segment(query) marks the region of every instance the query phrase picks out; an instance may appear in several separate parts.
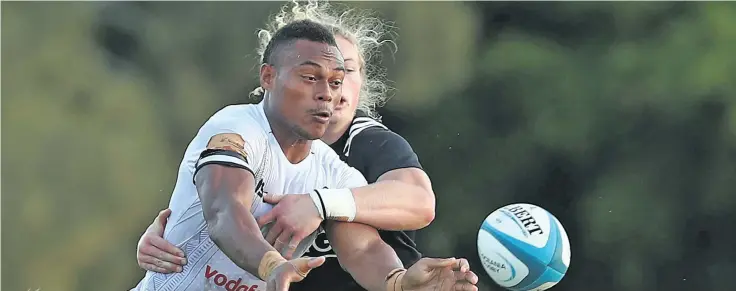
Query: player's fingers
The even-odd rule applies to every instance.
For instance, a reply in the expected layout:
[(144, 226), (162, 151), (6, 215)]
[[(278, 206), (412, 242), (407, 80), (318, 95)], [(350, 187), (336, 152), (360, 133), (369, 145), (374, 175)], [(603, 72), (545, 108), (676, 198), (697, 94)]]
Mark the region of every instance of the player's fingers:
[(263, 198), (265, 202), (272, 204), (276, 204), (281, 201), (282, 198), (286, 195), (267, 193), (269, 194), (265, 194)]
[(476, 274), (471, 271), (465, 272), (456, 271), (454, 274), (456, 281), (466, 281), (472, 284), (477, 284), (478, 280), (478, 278)]
[(290, 241), (292, 234), (293, 233), (289, 231), (285, 229), (285, 230), (281, 232), (281, 234), (277, 237), (273, 246), (279, 253), (287, 259), (291, 259), (286, 257), (287, 251), (288, 251), (287, 246), (287, 245)]
[(150, 243), (154, 246), (159, 249), (164, 253), (165, 257), (160, 257), (160, 259), (177, 264), (182, 265), (186, 265), (186, 259), (184, 253), (178, 248), (169, 242), (164, 239), (160, 237), (150, 237)]
[(284, 257), (287, 259), (291, 259), (293, 255), (293, 254), (301, 241), (307, 236), (305, 235), (304, 235), (300, 232), (295, 232), (291, 238), (287, 246), (287, 250), (285, 252)]
[[(139, 256), (139, 260), (150, 263), (153, 263), (160, 267), (168, 269), (174, 271), (181, 268), (176, 262), (175, 257), (170, 255), (163, 251), (152, 245), (143, 245), (139, 250), (140, 254)], [(153, 261), (145, 261), (146, 257), (149, 257), (153, 259)]]
[(440, 278), (444, 278), (441, 280), (441, 284), (439, 290), (453, 290), (456, 282), (453, 272), (450, 268), (447, 267), (441, 268), (440, 273)]
[(472, 284), (468, 282), (463, 282), (465, 281), (461, 282), (457, 282), (454, 286), (454, 290), (459, 291), (476, 291), (478, 290), (477, 287)]
[(425, 268), (425, 270), (438, 268), (449, 267), (453, 266), (456, 262), (456, 259), (454, 258), (436, 259), (438, 258), (423, 258), (418, 262), (421, 262), (423, 267)]
[(151, 256), (143, 256), (138, 258), (139, 264), (142, 268), (144, 264), (155, 266), (160, 270), (162, 269), (167, 271), (164, 273), (177, 272), (181, 272), (182, 267), (168, 262), (166, 262)]
[(172, 273), (172, 272), (168, 270), (157, 266), (153, 264), (146, 263), (142, 263), (138, 265), (140, 266), (140, 267), (148, 271), (151, 271), (159, 273), (166, 274)]
[(159, 250), (148, 241), (150, 240), (146, 240), (141, 244), (139, 245), (138, 250), (139, 255), (155, 257), (158, 255)]
[(265, 239), (270, 245), (275, 246), (275, 242), (277, 237), (281, 234), (282, 230), (282, 227), (280, 223), (274, 223), (270, 230), (269, 231), (266, 235)]
[(474, 273), (474, 272), (470, 271), (466, 273), (465, 280), (473, 284), (477, 284), (479, 280), (478, 276)]
[(155, 237), (150, 239), (151, 245), (157, 249), (153, 251), (153, 256), (161, 260), (175, 264), (180, 265), (185, 265), (186, 263), (183, 252), (167, 241), (159, 237)]
[(275, 209), (272, 209), (257, 219), (257, 222), (260, 228), (267, 224), (275, 220), (275, 218), (276, 214)]
[(458, 269), (462, 272), (466, 272), (470, 270), (470, 266), (468, 261), (464, 258), (459, 258), (461, 259), (457, 259), (455, 263), (454, 269)]

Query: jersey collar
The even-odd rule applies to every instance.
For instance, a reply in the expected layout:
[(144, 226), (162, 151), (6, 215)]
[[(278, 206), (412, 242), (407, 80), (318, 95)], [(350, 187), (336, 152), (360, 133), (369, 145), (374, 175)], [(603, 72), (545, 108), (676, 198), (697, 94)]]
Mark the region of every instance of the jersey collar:
[[(345, 145), (349, 137), (350, 129), (352, 126), (353, 121), (351, 124), (348, 128), (338, 140), (329, 146), (340, 156), (340, 157), (344, 162), (345, 160), (345, 155), (344, 151)], [(362, 117), (370, 117), (370, 116), (361, 110), (357, 110), (355, 115), (353, 119), (354, 122), (355, 118)]]

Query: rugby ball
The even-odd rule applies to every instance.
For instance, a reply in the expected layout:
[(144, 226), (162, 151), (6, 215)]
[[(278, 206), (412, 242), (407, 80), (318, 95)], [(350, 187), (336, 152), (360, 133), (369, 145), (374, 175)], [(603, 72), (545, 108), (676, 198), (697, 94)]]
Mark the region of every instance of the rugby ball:
[(512, 291), (539, 291), (548, 289), (560, 282), (566, 273), (570, 262), (570, 246), (568, 237), (562, 225), (551, 213), (540, 207), (529, 204), (512, 204), (494, 211), (483, 222), (478, 234), (477, 242), (479, 257), (486, 272), (498, 285)]

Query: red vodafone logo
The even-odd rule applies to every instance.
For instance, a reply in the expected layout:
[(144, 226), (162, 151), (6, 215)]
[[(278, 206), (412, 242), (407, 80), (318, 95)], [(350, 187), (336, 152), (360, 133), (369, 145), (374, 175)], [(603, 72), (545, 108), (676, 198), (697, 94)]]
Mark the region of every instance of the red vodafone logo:
[(239, 278), (236, 280), (231, 280), (225, 275), (220, 273), (209, 265), (207, 265), (204, 275), (207, 280), (211, 280), (215, 285), (222, 287), (228, 291), (257, 291), (259, 286), (257, 285), (248, 286), (247, 284), (241, 284), (243, 278)]

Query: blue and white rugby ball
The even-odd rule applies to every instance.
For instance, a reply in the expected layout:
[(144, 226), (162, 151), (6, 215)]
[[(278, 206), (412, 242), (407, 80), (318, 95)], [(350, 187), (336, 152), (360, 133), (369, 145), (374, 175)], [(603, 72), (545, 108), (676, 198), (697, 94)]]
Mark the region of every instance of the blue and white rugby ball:
[(555, 217), (543, 208), (529, 204), (513, 204), (501, 208), (490, 214), (484, 221), (478, 234), (477, 244), (480, 258), (485, 270), (496, 283), (509, 290), (518, 291), (539, 291), (549, 289), (561, 281), (567, 271), (570, 261), (570, 244), (566, 233), (563, 227)]

